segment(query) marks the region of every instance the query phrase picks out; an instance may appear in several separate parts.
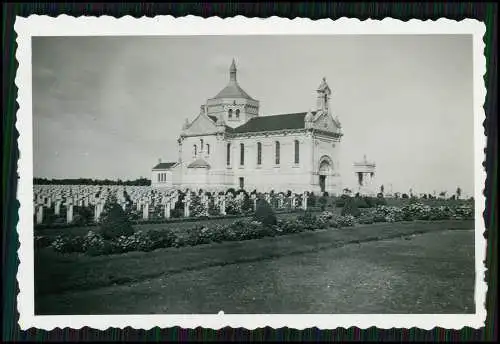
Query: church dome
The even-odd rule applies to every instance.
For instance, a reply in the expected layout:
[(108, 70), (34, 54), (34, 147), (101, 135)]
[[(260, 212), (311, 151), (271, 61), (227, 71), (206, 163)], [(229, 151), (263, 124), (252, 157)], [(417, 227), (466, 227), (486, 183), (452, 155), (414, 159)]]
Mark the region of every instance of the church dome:
[(233, 60), (230, 69), (230, 79), (228, 85), (217, 94), (213, 99), (228, 98), (240, 98), (249, 99), (253, 100), (254, 99), (240, 87), (237, 81), (236, 77), (237, 71), (234, 59)]
[(198, 158), (198, 159), (194, 161), (187, 166), (189, 168), (210, 168), (210, 166), (204, 159), (200, 158)]
[(214, 99), (227, 98), (237, 98), (254, 99), (248, 95), (238, 84), (231, 84), (231, 83), (228, 85), (215, 96)]

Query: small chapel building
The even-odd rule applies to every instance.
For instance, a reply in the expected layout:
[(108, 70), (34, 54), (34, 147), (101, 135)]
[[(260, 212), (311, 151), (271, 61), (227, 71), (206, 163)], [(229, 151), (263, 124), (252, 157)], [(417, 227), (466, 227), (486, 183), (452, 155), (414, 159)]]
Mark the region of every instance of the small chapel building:
[(192, 121), (186, 120), (178, 139), (178, 162), (158, 163), (152, 170), (152, 186), (158, 188), (202, 189), (208, 191), (221, 191), (229, 188), (250, 190), (284, 192), (289, 190), (296, 193), (308, 192), (338, 194), (342, 193), (342, 188), (339, 170), (339, 151), (342, 134), (341, 125), (337, 117), (333, 117), (330, 105), (331, 90), (324, 77), (317, 90), (316, 109), (302, 112), (262, 116), (259, 112), (259, 101), (253, 98), (241, 88), (237, 80), (237, 68), (233, 59), (229, 72), (229, 83), (214, 97), (209, 99), (201, 107), (199, 115)]

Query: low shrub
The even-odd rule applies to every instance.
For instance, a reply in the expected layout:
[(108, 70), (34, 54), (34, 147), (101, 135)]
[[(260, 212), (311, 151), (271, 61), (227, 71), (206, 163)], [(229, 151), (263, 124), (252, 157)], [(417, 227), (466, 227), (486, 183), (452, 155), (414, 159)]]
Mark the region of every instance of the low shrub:
[(387, 222), (386, 220), (386, 216), (383, 214), (379, 214), (375, 213), (373, 216), (373, 219), (374, 223)]
[(320, 208), (323, 212), (326, 208), (328, 201), (328, 197), (326, 196), (321, 196), (318, 201), (318, 203), (320, 207)]
[(176, 237), (175, 233), (172, 230), (166, 229), (162, 230), (151, 230), (147, 232), (151, 241), (152, 245), (152, 249), (155, 249), (171, 247), (174, 244)]
[(77, 215), (74, 216), (72, 223), (73, 224), (76, 226), (85, 226), (87, 223), (86, 219), (82, 216), (77, 214)]
[(307, 207), (315, 207), (317, 202), (317, 198), (312, 191), (307, 197)]
[(345, 195), (342, 195), (338, 198), (335, 201), (335, 206), (338, 208), (343, 208), (345, 206), (346, 200), (350, 198), (350, 196), (343, 194)]
[(350, 215), (354, 217), (358, 217), (362, 214), (358, 207), (356, 203), (351, 197), (345, 199), (345, 203), (343, 209), (342, 207), (341, 215), (343, 216)]
[(105, 255), (114, 253), (119, 252), (119, 248), (116, 243), (113, 243), (104, 239), (99, 233), (93, 231), (89, 231), (85, 237), (83, 241), (83, 252), (88, 255), (92, 256)]
[(339, 227), (351, 227), (355, 225), (355, 217), (351, 215), (342, 215), (336, 219)]
[(241, 209), (241, 205), (242, 205), (236, 198), (232, 197), (227, 197), (226, 199), (225, 206), (225, 210), (226, 214), (231, 215), (236, 215), (241, 214), (242, 210)]
[(172, 218), (180, 218), (184, 216), (184, 210), (178, 207), (172, 209), (170, 214)]
[(473, 219), (474, 217), (474, 206), (472, 205), (459, 205), (452, 209), (454, 219)]
[(195, 217), (205, 217), (209, 215), (208, 210), (206, 206), (202, 201), (201, 197), (195, 194), (191, 196), (191, 201), (189, 206), (190, 216)]
[(448, 207), (444, 206), (440, 206), (438, 207), (433, 207), (430, 209), (429, 220), (433, 221), (444, 220), (450, 219), (453, 215), (451, 210)]
[(326, 211), (322, 212), (319, 216), (320, 219), (330, 220), (331, 219), (335, 216), (334, 215), (332, 212), (329, 211)]
[(370, 213), (373, 217), (374, 222), (395, 222), (404, 221), (406, 216), (404, 211), (400, 208), (396, 207), (384, 206), (378, 206)]
[(225, 241), (229, 241), (228, 230), (227, 226), (226, 226), (218, 224), (214, 226), (206, 228), (206, 231), (202, 232), (201, 234), (209, 239), (209, 241), (219, 243)]
[(39, 249), (42, 248), (48, 247), (52, 244), (52, 240), (49, 237), (40, 235), (36, 235), (35, 237), (34, 235), (34, 247)]
[(315, 215), (311, 212), (306, 210), (305, 212), (297, 217), (297, 221), (298, 221), (303, 225), (305, 230), (312, 230), (316, 229), (317, 224), (317, 220)]
[(251, 213), (254, 209), (253, 210), (254, 205), (253, 201), (248, 194), (245, 194), (241, 207), (241, 211), (244, 213)]
[(271, 226), (267, 226), (257, 221), (253, 221), (249, 222), (245, 222), (241, 225), (237, 231), (238, 240), (248, 240), (257, 239), (265, 237), (274, 236), (279, 233), (279, 228), (276, 227), (276, 225)]
[(277, 224), (277, 219), (274, 211), (271, 207), (268, 202), (261, 198), (257, 200), (257, 208), (253, 217), (254, 220), (260, 222), (265, 226), (273, 226)]
[(334, 217), (328, 220), (328, 228), (341, 228), (341, 224), (339, 223), (339, 219), (338, 217)]
[(283, 234), (288, 234), (304, 232), (306, 230), (305, 229), (304, 225), (300, 222), (296, 220), (290, 219), (284, 219), (286, 220), (281, 220), (278, 222), (278, 226), (280, 230), (281, 230)]
[(369, 198), (363, 198), (357, 197), (354, 199), (354, 203), (357, 208), (362, 208), (360, 209), (368, 208), (370, 207), (366, 200)]
[(358, 219), (358, 223), (363, 224), (371, 224), (375, 222), (374, 216), (370, 214), (364, 214)]
[(84, 252), (85, 250), (84, 243), (84, 239), (79, 236), (72, 237), (66, 236), (58, 236), (50, 245), (56, 252), (61, 253), (65, 253)]
[(186, 245), (193, 246), (210, 243), (210, 239), (208, 237), (207, 231), (208, 231), (207, 227), (203, 226), (195, 226), (193, 227), (188, 229), (184, 238), (185, 239), (184, 241)]

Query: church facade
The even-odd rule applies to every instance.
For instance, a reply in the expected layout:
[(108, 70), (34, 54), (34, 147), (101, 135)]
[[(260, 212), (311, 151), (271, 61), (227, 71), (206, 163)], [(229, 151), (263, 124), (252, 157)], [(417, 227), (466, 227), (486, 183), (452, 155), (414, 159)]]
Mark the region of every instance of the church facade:
[(259, 101), (254, 99), (243, 90), (237, 80), (237, 69), (233, 59), (229, 72), (229, 83), (214, 97), (209, 99), (201, 106), (199, 115), (192, 121), (186, 121), (178, 139), (178, 162), (158, 163), (152, 170), (152, 186), (159, 188), (165, 187), (199, 189), (210, 191), (226, 190), (230, 188), (268, 192), (272, 190), (276, 192), (327, 192), (331, 194), (340, 194), (342, 190), (339, 168), (339, 153), (342, 134), (340, 121), (332, 115), (330, 104), (331, 91), (324, 77), (316, 91), (317, 95), (316, 108), (305, 112), (261, 116), (259, 112)]

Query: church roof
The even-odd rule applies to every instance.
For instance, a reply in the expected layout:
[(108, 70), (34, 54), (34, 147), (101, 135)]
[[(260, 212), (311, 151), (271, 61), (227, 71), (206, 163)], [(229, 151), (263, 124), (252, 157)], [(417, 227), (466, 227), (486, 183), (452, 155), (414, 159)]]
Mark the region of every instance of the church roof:
[(305, 128), (305, 122), (304, 120), (307, 112), (303, 112), (297, 113), (275, 115), (258, 117), (254, 117), (244, 124), (238, 127), (233, 130), (234, 133), (261, 132), (264, 131), (273, 131), (287, 129), (300, 129)]
[(242, 98), (249, 99), (253, 100), (253, 98), (249, 95), (239, 86), (237, 82), (231, 82), (215, 96), (214, 99), (227, 98)]
[(172, 167), (178, 163), (175, 162), (169, 162), (165, 163), (158, 163), (155, 167), (154, 165), (153, 170), (167, 170), (171, 168)]
[[(208, 115), (209, 118), (215, 123), (217, 123), (217, 117), (212, 115)], [(233, 130), (233, 128), (227, 125), (225, 125), (225, 128), (227, 132), (232, 132)]]
[(200, 158), (198, 158), (187, 166), (189, 168), (210, 168), (210, 166), (204, 159)]

